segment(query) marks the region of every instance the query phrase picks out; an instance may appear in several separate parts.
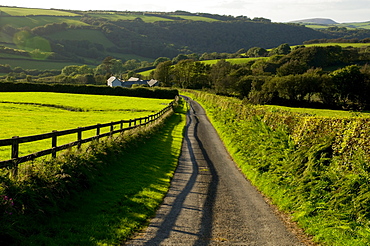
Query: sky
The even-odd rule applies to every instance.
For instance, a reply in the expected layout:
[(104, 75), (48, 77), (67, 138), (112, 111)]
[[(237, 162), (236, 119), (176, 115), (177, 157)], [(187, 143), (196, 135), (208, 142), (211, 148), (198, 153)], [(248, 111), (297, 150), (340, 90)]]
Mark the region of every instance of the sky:
[(339, 23), (352, 22), (361, 22), (370, 21), (370, 0), (185, 0), (179, 0), (175, 1), (165, 0), (141, 0), (129, 1), (121, 0), (89, 1), (64, 0), (60, 1), (40, 0), (1, 0), (0, 5), (6, 6), (29, 7), (34, 8), (84, 10), (148, 11), (154, 11), (167, 12), (179, 10), (187, 11), (193, 13), (201, 12), (214, 14), (238, 16), (243, 15), (251, 18), (260, 17), (270, 19), (274, 22), (285, 22), (313, 18), (329, 18)]

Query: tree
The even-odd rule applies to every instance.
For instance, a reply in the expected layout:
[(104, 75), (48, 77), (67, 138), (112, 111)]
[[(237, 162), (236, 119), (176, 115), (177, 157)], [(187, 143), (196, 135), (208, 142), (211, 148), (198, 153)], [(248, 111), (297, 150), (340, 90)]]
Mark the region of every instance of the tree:
[(290, 48), (289, 44), (285, 43), (278, 46), (278, 47), (271, 50), (270, 55), (286, 55), (290, 53), (291, 51), (291, 46)]
[(268, 55), (268, 51), (266, 49), (258, 47), (253, 47), (249, 49), (246, 53), (247, 56), (252, 57), (263, 57)]
[(221, 59), (215, 64), (211, 67), (210, 74), (210, 80), (214, 89), (215, 89), (216, 93), (227, 93), (227, 92), (231, 86), (231, 79), (229, 75), (232, 69), (232, 64), (223, 59)]
[(101, 68), (100, 69), (106, 73), (104, 74), (112, 74), (112, 72), (111, 68), (113, 64), (112, 60), (115, 59), (111, 56), (106, 57), (104, 60), (103, 59), (101, 66), (100, 64)]
[(362, 74), (360, 70), (360, 66), (356, 65), (350, 65), (332, 72), (330, 75), (333, 81), (333, 85), (337, 94), (338, 100), (340, 105), (347, 108), (349, 104), (350, 105), (357, 104), (360, 108), (364, 103), (365, 97), (367, 96), (363, 94), (365, 86), (365, 78), (364, 74)]
[(188, 87), (191, 83), (191, 79), (193, 74), (194, 62), (193, 60), (187, 59), (186, 60), (182, 60), (177, 64), (176, 64), (174, 69), (176, 81), (182, 89), (183, 88), (188, 88)]
[(157, 66), (158, 64), (166, 61), (170, 61), (171, 59), (167, 57), (160, 57), (158, 58), (154, 61), (153, 66)]
[(169, 60), (168, 60), (158, 64), (155, 70), (154, 74), (154, 78), (161, 82), (163, 86), (168, 86), (168, 87), (172, 85), (171, 83), (172, 71), (173, 70), (172, 66), (172, 62)]
[(278, 68), (277, 69), (276, 71), (278, 76), (286, 76), (292, 74), (303, 74), (309, 68), (307, 64), (299, 60), (291, 60), (289, 61)]
[(176, 64), (183, 60), (189, 59), (187, 58), (189, 57), (183, 54), (180, 54), (178, 55), (174, 58), (172, 60), (173, 64)]
[(66, 76), (73, 76), (77, 74), (79, 74), (79, 68), (81, 68), (77, 65), (69, 65), (71, 66), (67, 66), (62, 69), (61, 73)]

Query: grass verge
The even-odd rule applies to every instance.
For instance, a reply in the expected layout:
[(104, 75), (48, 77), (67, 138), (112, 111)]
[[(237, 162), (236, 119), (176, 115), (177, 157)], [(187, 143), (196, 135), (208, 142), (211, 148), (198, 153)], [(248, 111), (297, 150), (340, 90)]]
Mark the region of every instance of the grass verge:
[[(63, 187), (50, 185), (45, 188), (46, 182), (40, 182), (41, 178), (46, 172), (39, 170), (22, 185), (21, 189), (8, 189), (7, 195), (14, 198), (15, 207), (19, 208), (21, 202), (30, 198), (34, 201), (24, 209), (6, 217), (9, 226), (3, 225), (1, 243), (25, 245), (118, 245), (144, 226), (154, 214), (166, 193), (177, 164), (180, 153), (185, 122), (185, 111), (182, 104), (181, 109), (156, 126), (127, 134), (123, 138), (94, 145), (87, 153), (71, 154), (52, 166), (57, 167), (57, 175), (50, 175), (52, 167), (48, 167), (49, 179), (58, 178), (67, 180)], [(53, 192), (57, 193), (54, 199), (49, 198)], [(75, 188), (68, 189), (69, 185)], [(79, 184), (77, 189), (75, 183)]]
[(193, 97), (202, 102), (231, 155), (247, 178), (280, 209), (290, 215), (304, 229), (306, 233), (313, 236), (313, 240), (321, 245), (352, 246), (361, 246), (370, 245), (370, 217), (369, 158), (370, 148), (366, 140), (370, 133), (368, 118), (356, 117), (346, 118), (318, 117), (302, 115), (285, 111), (271, 111), (251, 105), (243, 105), (236, 100), (204, 93), (198, 93), (194, 92)]

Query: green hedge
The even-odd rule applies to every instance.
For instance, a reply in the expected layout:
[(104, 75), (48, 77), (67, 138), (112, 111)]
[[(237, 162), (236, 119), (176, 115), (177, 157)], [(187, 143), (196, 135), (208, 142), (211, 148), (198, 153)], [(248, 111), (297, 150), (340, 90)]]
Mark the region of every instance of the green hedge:
[(203, 104), (217, 129), (232, 155), (245, 175), (264, 193), (268, 196), (283, 210), (292, 214), (293, 218), (310, 234), (318, 241), (324, 245), (370, 245), (370, 146), (370, 119), (357, 117), (347, 118), (332, 118), (318, 117), (278, 110), (272, 110), (266, 107), (246, 105), (239, 100), (227, 98), (204, 93), (193, 93), (194, 98)]
[(57, 84), (26, 83), (0, 82), (0, 92), (54, 92), (67, 93), (84, 94), (107, 95), (123, 96), (138, 97), (151, 98), (168, 99), (172, 99), (179, 94), (177, 90), (166, 89), (156, 88), (135, 88), (113, 87), (104, 86), (88, 85)]

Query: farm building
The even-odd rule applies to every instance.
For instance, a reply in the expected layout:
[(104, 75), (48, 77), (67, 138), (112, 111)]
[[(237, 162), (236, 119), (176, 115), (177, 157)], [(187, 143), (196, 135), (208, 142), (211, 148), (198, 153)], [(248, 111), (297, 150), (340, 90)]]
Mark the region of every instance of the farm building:
[(122, 81), (117, 78), (113, 76), (111, 77), (107, 80), (107, 85), (111, 87), (122, 86)]
[(150, 87), (156, 86), (160, 83), (158, 81), (153, 79), (149, 80), (141, 80), (138, 78), (132, 77), (126, 81), (122, 80), (119, 79), (113, 76), (107, 80), (107, 85), (111, 87), (121, 86), (124, 87), (130, 88), (134, 85), (147, 85)]

